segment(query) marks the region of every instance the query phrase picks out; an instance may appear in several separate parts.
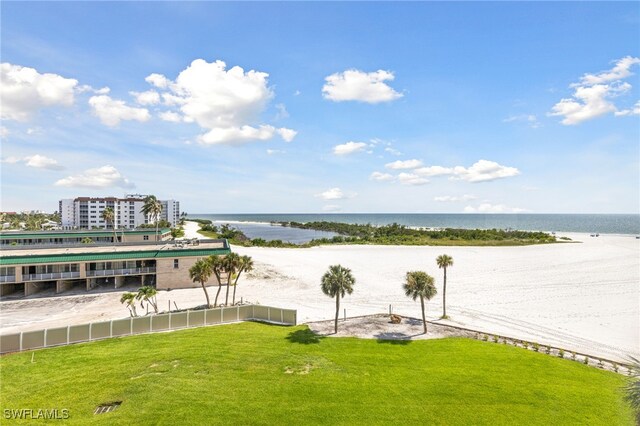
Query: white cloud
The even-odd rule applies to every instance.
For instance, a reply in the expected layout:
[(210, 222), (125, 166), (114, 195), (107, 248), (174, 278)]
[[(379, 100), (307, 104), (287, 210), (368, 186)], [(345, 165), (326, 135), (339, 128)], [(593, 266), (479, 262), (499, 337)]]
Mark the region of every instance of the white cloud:
[(422, 165), (422, 161), (416, 159), (412, 159), (410, 160), (400, 161), (400, 160), (385, 164), (385, 167), (389, 169), (395, 170), (406, 169), (411, 169), (419, 167)]
[(410, 185), (414, 186), (426, 184), (430, 182), (426, 179), (415, 174), (409, 173), (399, 173), (398, 178), (399, 182), (404, 185)]
[(472, 183), (496, 180), (502, 178), (511, 177), (521, 174), (517, 168), (504, 166), (492, 161), (484, 160), (479, 160), (470, 167), (466, 168), (460, 166), (454, 167), (454, 179), (464, 180)]
[(357, 194), (353, 193), (349, 194), (344, 193), (341, 189), (336, 187), (337, 188), (332, 188), (325, 191), (319, 194), (314, 195), (321, 198), (325, 200), (337, 200), (351, 198), (355, 197)]
[(394, 74), (388, 71), (380, 70), (368, 73), (353, 69), (338, 73), (333, 74), (325, 78), (326, 82), (322, 89), (323, 98), (338, 102), (343, 101), (359, 101), (373, 104), (383, 102), (393, 101), (403, 96), (384, 82), (394, 80)]
[(9, 129), (8, 128), (4, 126), (0, 126), (0, 137), (2, 138), (6, 138), (10, 133)]
[(522, 122), (527, 123), (528, 126), (532, 128), (537, 128), (541, 126), (541, 125), (537, 118), (535, 114), (524, 114), (520, 115), (509, 116), (502, 121), (506, 123), (515, 122)]
[(415, 169), (413, 172), (421, 176), (425, 176), (430, 177), (445, 175), (450, 175), (454, 173), (454, 168), (448, 168), (440, 166), (430, 166), (428, 167), (423, 167)]
[(335, 205), (326, 205), (321, 209), (326, 212), (337, 212), (342, 210), (341, 206)]
[(144, 108), (138, 108), (127, 106), (124, 101), (112, 99), (112, 98), (106, 95), (102, 95), (98, 96), (92, 96), (89, 100), (89, 104), (93, 109), (94, 113), (100, 120), (104, 124), (111, 127), (117, 126), (121, 121), (136, 120), (134, 121), (144, 122), (150, 119), (150, 115), (148, 110)]
[(640, 101), (638, 101), (633, 107), (633, 108), (623, 110), (615, 112), (615, 115), (618, 116), (637, 115), (640, 115)]
[(466, 195), (458, 196), (438, 196), (434, 197), (434, 201), (441, 202), (455, 202), (468, 201), (476, 199), (477, 197), (470, 195), (464, 194)]
[(275, 119), (277, 120), (284, 119), (289, 117), (289, 114), (287, 110), (285, 105), (281, 103), (275, 105), (275, 107), (277, 111)]
[(391, 181), (395, 179), (393, 175), (387, 173), (383, 173), (379, 172), (375, 171), (377, 172), (373, 172), (370, 176), (370, 180), (381, 181)]
[(399, 156), (403, 154), (399, 151), (389, 146), (384, 148), (384, 151), (389, 153), (393, 155)]
[(297, 132), (290, 129), (282, 128), (278, 129), (269, 125), (261, 125), (257, 128), (251, 126), (245, 125), (241, 127), (234, 127), (214, 128), (208, 132), (198, 137), (198, 142), (205, 145), (214, 145), (219, 144), (238, 145), (258, 140), (263, 141), (270, 140), (278, 133), (285, 142), (290, 142), (295, 136)]
[(160, 97), (159, 93), (153, 90), (149, 90), (144, 92), (130, 92), (130, 95), (134, 97), (139, 105), (145, 105), (143, 106), (152, 105), (157, 105), (160, 101)]
[(122, 175), (115, 167), (108, 165), (97, 168), (89, 169), (77, 175), (71, 176), (58, 180), (55, 184), (56, 186), (73, 187), (98, 189), (111, 187), (130, 188), (136, 187), (135, 185)]
[[(194, 122), (207, 132), (197, 137), (200, 142), (207, 145), (222, 144), (236, 145), (255, 140), (268, 140), (278, 135), (287, 142), (293, 141), (297, 133), (295, 130), (284, 128), (277, 129), (270, 125), (260, 124), (260, 115), (274, 95), (268, 84), (268, 73), (251, 70), (245, 72), (243, 68), (235, 66), (227, 70), (225, 62), (219, 60), (209, 63), (202, 59), (196, 59), (172, 81), (160, 74), (150, 74), (145, 81), (166, 92), (160, 93), (164, 106), (178, 108), (170, 112), (182, 114), (184, 122)], [(280, 118), (284, 118), (286, 111), (283, 104), (278, 104)]]
[(161, 112), (158, 116), (164, 121), (173, 122), (177, 123), (182, 121), (182, 116), (179, 114), (175, 112), (170, 111), (166, 111), (165, 112)]
[(519, 213), (527, 211), (521, 208), (517, 208), (509, 207), (505, 205), (501, 204), (495, 204), (495, 205), (488, 203), (483, 203), (476, 207), (471, 206), (467, 206), (463, 209), (465, 213)]
[(163, 75), (157, 73), (153, 73), (151, 74), (145, 78), (145, 81), (154, 86), (161, 89), (166, 89), (169, 85), (170, 84), (170, 80), (168, 79)]
[(74, 90), (78, 84), (78, 80), (65, 78), (56, 74), (46, 73), (42, 74), (32, 68), (24, 67), (3, 62), (0, 66), (0, 98), (2, 99), (1, 114), (2, 119), (21, 121), (26, 121), (36, 112), (43, 108), (53, 106), (71, 106), (74, 102)]
[(633, 75), (630, 71), (631, 65), (640, 64), (640, 58), (627, 56), (618, 60), (615, 65), (611, 70), (605, 71), (595, 75), (591, 74), (586, 74), (581, 78), (581, 82), (573, 85), (575, 86), (600, 84), (623, 79)]
[(632, 75), (630, 69), (633, 65), (640, 64), (640, 58), (627, 56), (618, 60), (612, 69), (598, 74), (585, 74), (578, 83), (574, 83), (569, 86), (574, 89), (573, 97), (562, 99), (554, 105), (548, 115), (564, 117), (560, 122), (565, 125), (574, 125), (611, 113), (617, 116), (631, 115), (632, 109), (619, 111), (611, 99), (628, 91), (632, 88), (631, 84), (621, 81)]
[(357, 142), (351, 141), (344, 144), (335, 145), (332, 152), (336, 155), (346, 155), (358, 152), (364, 151), (367, 146), (367, 144), (363, 142)]
[(58, 164), (57, 160), (56, 160), (37, 154), (25, 157), (24, 159), (26, 166), (36, 168), (40, 168), (52, 170), (61, 170), (65, 168)]
[(19, 162), (20, 160), (20, 159), (14, 156), (11, 156), (7, 157), (3, 157), (0, 161), (2, 163), (11, 164), (15, 164)]
[(287, 152), (283, 150), (270, 149), (267, 149), (266, 152), (269, 155), (283, 154)]

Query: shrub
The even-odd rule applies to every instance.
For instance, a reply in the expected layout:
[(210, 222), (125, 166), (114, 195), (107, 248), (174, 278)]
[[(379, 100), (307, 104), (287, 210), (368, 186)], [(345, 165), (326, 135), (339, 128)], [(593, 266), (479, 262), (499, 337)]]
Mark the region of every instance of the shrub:
[(552, 347), (548, 346), (546, 348), (546, 354), (550, 354), (551, 352), (551, 348)]
[(604, 364), (602, 360), (600, 359), (598, 362), (597, 366), (602, 369), (604, 368)]
[(533, 343), (532, 347), (535, 352), (539, 352), (540, 346), (538, 343)]
[(485, 334), (484, 333), (483, 338), (482, 340), (484, 341), (488, 341), (488, 337), (489, 338), (487, 334)]
[(619, 368), (618, 364), (614, 362), (612, 365), (614, 372), (618, 373), (619, 369)]
[(576, 359), (576, 353), (572, 351), (571, 353), (571, 357), (574, 362)]
[(560, 349), (558, 353), (558, 357), (563, 358), (564, 358), (565, 351), (562, 349)]
[(523, 348), (525, 349), (529, 349), (529, 342), (525, 341), (521, 342), (523, 343)]
[(498, 343), (499, 341), (499, 337), (496, 335), (494, 335), (493, 338), (494, 343)]
[(586, 366), (587, 365), (589, 364), (589, 360), (588, 356), (585, 356), (583, 360), (583, 362)]

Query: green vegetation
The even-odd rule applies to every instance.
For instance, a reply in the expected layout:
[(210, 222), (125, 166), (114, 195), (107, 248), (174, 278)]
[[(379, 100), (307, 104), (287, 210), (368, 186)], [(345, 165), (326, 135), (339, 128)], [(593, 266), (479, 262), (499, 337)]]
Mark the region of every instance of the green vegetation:
[(453, 229), (449, 228), (440, 230), (413, 229), (396, 223), (389, 225), (381, 226), (327, 222), (311, 222), (307, 223), (289, 222), (274, 222), (274, 224), (304, 229), (332, 232), (340, 234), (330, 238), (315, 239), (303, 244), (296, 244), (275, 240), (267, 241), (261, 238), (249, 239), (238, 229), (225, 224), (218, 227), (214, 225), (208, 220), (193, 220), (200, 224), (199, 234), (209, 238), (227, 238), (231, 244), (252, 247), (305, 248), (322, 245), (339, 244), (412, 245), (453, 246), (512, 246), (553, 243), (559, 242), (554, 235), (541, 232), (489, 229)]
[(442, 319), (447, 319), (449, 318), (446, 313), (446, 296), (447, 274), (447, 268), (453, 266), (453, 257), (444, 254), (437, 257), (436, 260), (438, 267), (444, 271), (443, 294), (443, 312)]
[(431, 300), (437, 293), (434, 283), (434, 278), (423, 271), (414, 271), (410, 272), (407, 272), (403, 288), (406, 296), (411, 297), (414, 301), (420, 298), (423, 323), (423, 328), (425, 335), (427, 332), (427, 323), (425, 313), (425, 307), (424, 300)]
[[(0, 360), (2, 409), (39, 408), (69, 408), (70, 418), (64, 423), (81, 425), (100, 424), (120, 425), (143, 424), (279, 424), (284, 419), (293, 424), (346, 424), (549, 425), (564, 424), (633, 425), (633, 413), (622, 397), (625, 377), (577, 363), (505, 345), (460, 338), (399, 342), (343, 338), (320, 338), (304, 327), (283, 327), (252, 323), (230, 325), (135, 336), (3, 356)], [(93, 415), (96, 405), (122, 400), (121, 407), (110, 413)]]
[(150, 195), (144, 198), (144, 204), (141, 211), (150, 221), (151, 219), (155, 222), (156, 234), (156, 241), (159, 240), (158, 234), (160, 218), (163, 208), (162, 203), (154, 195)]
[(29, 231), (39, 231), (44, 229), (48, 229), (46, 225), (42, 227), (48, 220), (60, 224), (61, 220), (59, 213), (55, 212), (51, 214), (43, 213), (16, 213), (14, 214), (3, 212), (0, 215), (0, 224), (8, 223), (8, 229), (23, 229)]
[[(640, 360), (630, 356), (631, 364), (631, 369), (629, 381), (625, 388), (625, 398), (631, 406), (635, 414), (637, 424), (640, 424)], [(617, 364), (614, 369), (617, 371)]]
[(321, 280), (321, 289), (324, 294), (328, 296), (336, 299), (336, 307), (334, 329), (334, 333), (338, 333), (338, 323), (340, 303), (340, 297), (344, 298), (346, 294), (353, 294), (353, 287), (356, 281), (351, 272), (351, 270), (340, 265), (334, 265), (329, 267), (329, 269), (323, 276)]
[(226, 275), (226, 288), (225, 306), (228, 306), (229, 294), (230, 285), (234, 287), (232, 304), (235, 304), (236, 288), (240, 277), (243, 272), (247, 272), (253, 269), (253, 261), (251, 257), (247, 256), (241, 256), (236, 253), (231, 253), (223, 257), (215, 255), (209, 256), (208, 258), (198, 260), (189, 270), (191, 281), (200, 283), (205, 293), (208, 308), (210, 306), (210, 302), (207, 290), (205, 285), (212, 274), (215, 275), (218, 286), (218, 290), (216, 296), (213, 307), (216, 307), (222, 284), (222, 276)]
[(173, 239), (184, 237), (185, 233), (183, 228), (181, 227), (183, 226), (180, 226), (176, 228), (171, 228), (171, 235)]

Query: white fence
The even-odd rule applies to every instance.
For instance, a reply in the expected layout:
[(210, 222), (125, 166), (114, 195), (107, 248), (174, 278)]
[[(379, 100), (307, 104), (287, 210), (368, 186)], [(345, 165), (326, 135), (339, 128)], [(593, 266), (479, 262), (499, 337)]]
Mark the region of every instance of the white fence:
[(200, 310), (186, 311), (129, 318), (71, 326), (24, 332), (0, 336), (0, 353), (8, 353), (91, 341), (123, 336), (220, 324), (251, 320), (264, 321), (277, 324), (288, 325), (297, 325), (297, 311), (260, 305), (242, 305), (237, 306)]

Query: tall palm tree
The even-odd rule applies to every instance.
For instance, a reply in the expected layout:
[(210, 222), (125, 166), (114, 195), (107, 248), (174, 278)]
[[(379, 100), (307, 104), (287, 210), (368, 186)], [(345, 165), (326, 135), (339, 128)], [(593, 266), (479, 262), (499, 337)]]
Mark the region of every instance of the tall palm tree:
[(227, 275), (227, 286), (226, 291), (225, 306), (228, 306), (229, 290), (232, 280), (237, 277), (239, 269), (241, 265), (241, 257), (236, 253), (232, 252), (223, 258), (223, 266)]
[(199, 259), (189, 270), (189, 275), (193, 282), (199, 282), (201, 285), (205, 294), (207, 306), (207, 309), (211, 307), (209, 296), (205, 284), (209, 279), (213, 272), (211, 264), (208, 259)]
[(629, 381), (625, 388), (625, 400), (631, 405), (636, 417), (636, 423), (640, 426), (640, 360), (630, 356), (630, 366), (631, 372)]
[(214, 303), (214, 309), (217, 305), (217, 301), (221, 290), (222, 283), (221, 280), (221, 276), (225, 271), (225, 263), (224, 258), (218, 255), (211, 255), (207, 260), (211, 266), (213, 274), (216, 276), (218, 287)]
[(425, 299), (429, 300), (435, 296), (437, 292), (434, 283), (434, 278), (422, 271), (414, 271), (410, 272), (407, 272), (405, 282), (403, 286), (406, 296), (411, 297), (414, 301), (418, 298), (420, 298), (422, 313), (424, 332), (426, 335), (427, 331), (427, 326), (424, 301)]
[[(112, 225), (112, 229), (114, 234), (113, 241), (114, 245), (117, 241), (117, 237), (115, 227), (115, 214), (114, 210), (110, 207), (108, 207), (103, 210), (101, 214), (101, 218), (105, 221), (107, 225), (111, 223)], [(105, 224), (105, 230), (107, 226)]]
[(443, 313), (442, 318), (447, 320), (448, 316), (446, 314), (446, 295), (447, 273), (447, 268), (453, 265), (453, 258), (445, 254), (444, 254), (439, 256), (438, 256), (436, 260), (438, 267), (444, 271), (443, 292)]
[(351, 270), (340, 265), (334, 265), (329, 267), (329, 269), (323, 276), (321, 282), (321, 288), (324, 294), (336, 299), (336, 308), (334, 328), (334, 332), (338, 333), (338, 322), (340, 303), (340, 297), (344, 298), (345, 294), (352, 294), (354, 285), (356, 281), (351, 272)]
[(126, 305), (129, 310), (131, 317), (133, 317), (137, 316), (135, 304), (136, 302), (136, 294), (127, 292), (128, 293), (123, 293), (121, 297), (120, 302)]
[(141, 300), (152, 306), (156, 314), (158, 313), (158, 308), (156, 296), (157, 294), (157, 290), (150, 286), (144, 286), (140, 287), (136, 296), (136, 300)]
[(153, 219), (156, 225), (156, 241), (158, 241), (158, 234), (159, 220), (163, 209), (162, 204), (154, 195), (150, 195), (144, 198), (144, 204), (141, 211), (150, 219)]
[(245, 255), (240, 258), (239, 266), (233, 286), (234, 287), (232, 301), (232, 305), (235, 305), (235, 299), (236, 293), (237, 283), (242, 272), (250, 272), (253, 268), (253, 261), (251, 257)]

